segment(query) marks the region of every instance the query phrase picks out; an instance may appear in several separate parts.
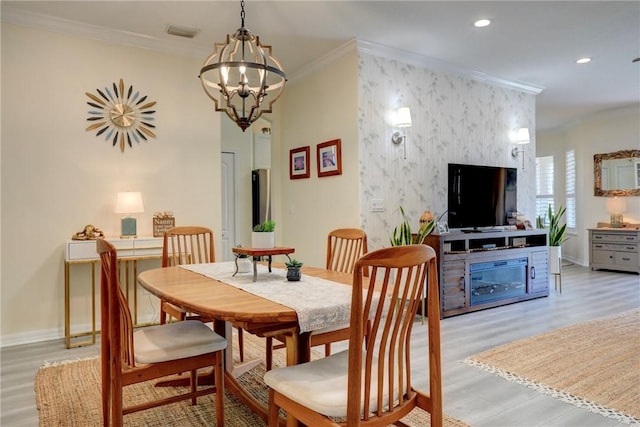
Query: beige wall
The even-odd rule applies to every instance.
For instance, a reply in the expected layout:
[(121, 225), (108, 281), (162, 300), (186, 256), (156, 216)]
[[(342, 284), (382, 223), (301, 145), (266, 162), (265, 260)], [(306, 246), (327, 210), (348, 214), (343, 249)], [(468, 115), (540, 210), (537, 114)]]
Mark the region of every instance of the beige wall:
[[(87, 224), (99, 226), (109, 238), (119, 236), (119, 216), (113, 213), (115, 192), (126, 190), (142, 191), (145, 213), (138, 216), (139, 235), (152, 235), (152, 213), (167, 210), (174, 211), (177, 224), (203, 224), (220, 232), (220, 114), (215, 112), (196, 77), (201, 61), (2, 24), (2, 194), (1, 327), (2, 345), (55, 337), (63, 335), (63, 266), (65, 241)], [(85, 131), (88, 107), (86, 94), (120, 79), (157, 102), (157, 138), (126, 149), (124, 153), (94, 133)], [(89, 285), (84, 281), (72, 303), (87, 301)], [(86, 311), (80, 308), (74, 314), (78, 323), (87, 322)], [(149, 301), (147, 309), (158, 310)]]
[[(539, 132), (538, 137), (537, 156), (554, 156), (556, 203), (566, 205), (563, 201), (565, 196), (564, 190), (565, 170), (564, 166), (565, 152), (571, 149), (575, 150), (577, 182), (576, 194), (577, 226), (575, 231), (563, 245), (563, 257), (583, 265), (589, 265), (588, 229), (596, 226), (598, 222), (609, 222), (609, 215), (605, 209), (606, 197), (594, 197), (593, 155), (631, 149), (640, 149), (640, 106), (634, 106), (597, 115), (575, 124), (569, 128), (552, 132)], [(640, 223), (640, 197), (627, 197), (628, 212), (623, 215), (626, 222)]]
[[(326, 236), (331, 229), (346, 227), (360, 227), (359, 210), (359, 176), (358, 129), (357, 54), (355, 49), (330, 65), (307, 76), (302, 80), (288, 85), (281, 106), (282, 145), (274, 152), (280, 167), (281, 211), (273, 214), (277, 224), (276, 235), (285, 245), (296, 247), (295, 257), (308, 265), (325, 266)], [(342, 175), (317, 178), (317, 144), (341, 138)], [(289, 180), (289, 149), (310, 146), (310, 178)]]

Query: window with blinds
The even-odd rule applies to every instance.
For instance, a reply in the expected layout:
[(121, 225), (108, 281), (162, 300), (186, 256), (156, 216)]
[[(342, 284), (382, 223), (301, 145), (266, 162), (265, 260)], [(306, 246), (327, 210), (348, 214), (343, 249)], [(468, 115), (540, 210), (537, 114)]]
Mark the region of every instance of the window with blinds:
[(565, 160), (566, 174), (565, 180), (566, 202), (566, 211), (565, 218), (567, 226), (567, 229), (576, 229), (576, 168), (575, 153), (573, 149), (566, 152)]
[(542, 219), (542, 225), (547, 226), (549, 225), (548, 211), (550, 205), (555, 212), (554, 205), (554, 163), (553, 156), (536, 157), (536, 217), (537, 217)]

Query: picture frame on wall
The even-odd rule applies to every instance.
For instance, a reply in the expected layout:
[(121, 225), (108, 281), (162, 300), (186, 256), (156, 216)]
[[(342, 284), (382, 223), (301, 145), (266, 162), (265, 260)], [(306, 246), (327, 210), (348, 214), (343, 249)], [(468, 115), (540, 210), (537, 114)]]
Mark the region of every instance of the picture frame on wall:
[(310, 152), (310, 146), (304, 146), (306, 147), (301, 147), (290, 150), (290, 160), (289, 164), (290, 168), (290, 180), (296, 179), (309, 178), (310, 176), (309, 160)]
[(341, 139), (337, 139), (329, 141), (317, 145), (317, 165), (318, 177), (323, 177), (342, 174), (341, 155)]

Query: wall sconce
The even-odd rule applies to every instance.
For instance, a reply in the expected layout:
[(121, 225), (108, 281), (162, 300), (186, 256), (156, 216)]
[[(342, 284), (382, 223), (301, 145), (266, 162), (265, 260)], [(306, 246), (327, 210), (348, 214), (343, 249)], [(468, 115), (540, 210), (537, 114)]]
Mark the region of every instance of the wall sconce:
[(137, 222), (136, 218), (131, 216), (131, 214), (140, 213), (144, 212), (142, 197), (140, 192), (120, 192), (117, 193), (115, 213), (121, 214), (125, 214), (125, 217), (121, 218), (121, 238), (137, 238)]
[[(410, 109), (409, 107), (400, 107), (394, 111), (393, 116), (392, 123), (393, 127), (398, 128), (402, 128), (411, 127), (412, 123)], [(402, 133), (399, 131), (395, 131), (392, 135), (392, 140), (393, 144), (397, 145), (403, 142), (403, 149), (404, 159), (406, 159), (406, 134)]]
[(611, 198), (608, 198), (606, 202), (606, 208), (610, 215), (610, 223), (611, 227), (618, 228), (623, 226), (623, 217), (622, 213), (627, 211), (626, 200), (622, 198), (615, 197)]
[(522, 155), (522, 169), (525, 170), (525, 161), (524, 157), (525, 149), (519, 149), (517, 145), (522, 145), (530, 143), (530, 136), (528, 128), (519, 128), (512, 138), (512, 143), (518, 144), (511, 150), (512, 157), (517, 158), (520, 152)]

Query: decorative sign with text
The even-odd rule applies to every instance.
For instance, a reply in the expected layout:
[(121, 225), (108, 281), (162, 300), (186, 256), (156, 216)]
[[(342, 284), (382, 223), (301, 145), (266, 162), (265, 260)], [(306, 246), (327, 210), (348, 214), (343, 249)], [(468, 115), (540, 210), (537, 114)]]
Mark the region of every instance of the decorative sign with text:
[(153, 237), (162, 237), (164, 234), (164, 232), (174, 227), (175, 227), (175, 218), (171, 212), (164, 212), (160, 213), (155, 213), (153, 219)]

